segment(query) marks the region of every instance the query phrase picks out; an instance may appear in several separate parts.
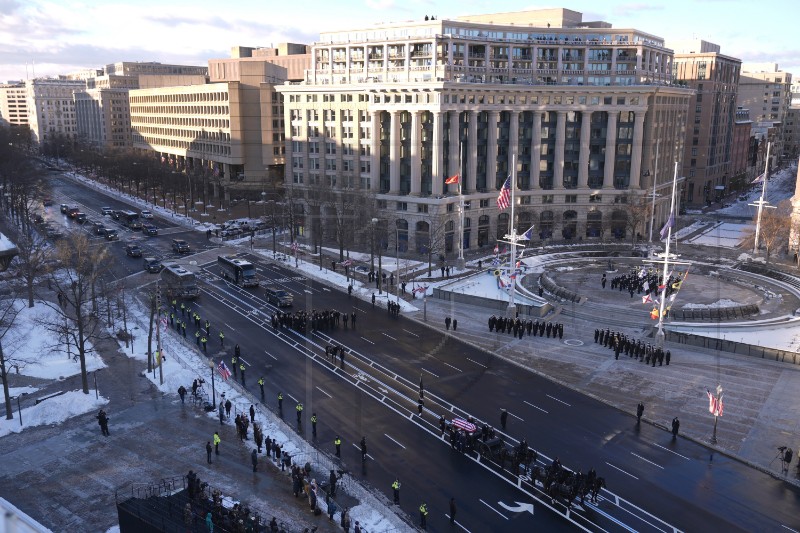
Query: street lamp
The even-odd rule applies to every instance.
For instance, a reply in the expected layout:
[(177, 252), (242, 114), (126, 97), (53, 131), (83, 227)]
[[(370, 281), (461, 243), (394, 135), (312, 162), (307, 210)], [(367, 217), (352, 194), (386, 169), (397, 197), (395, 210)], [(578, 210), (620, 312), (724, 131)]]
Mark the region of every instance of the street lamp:
[[(16, 396), (17, 403), (18, 409), (18, 416), (21, 428), (23, 424), (21, 413), (20, 402), (21, 397), (27, 395), (27, 393), (20, 393), (20, 394)], [(13, 397), (9, 399), (14, 399)]]
[(215, 394), (215, 384), (214, 367), (215, 367), (213, 359), (209, 359), (208, 364), (211, 372), (212, 390), (212, 403), (215, 407), (216, 405)]
[[(379, 294), (382, 294), (382, 267), (381, 242), (379, 242), (378, 247), (378, 263), (377, 282), (377, 286)], [(374, 241), (375, 226), (380, 220), (376, 218), (372, 218), (373, 232), (373, 243)]]

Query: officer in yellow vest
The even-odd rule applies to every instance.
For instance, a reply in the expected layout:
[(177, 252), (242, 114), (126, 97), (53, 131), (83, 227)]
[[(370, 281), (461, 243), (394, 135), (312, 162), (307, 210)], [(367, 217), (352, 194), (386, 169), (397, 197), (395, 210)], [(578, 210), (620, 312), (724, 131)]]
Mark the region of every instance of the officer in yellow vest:
[(264, 381), (263, 376), (259, 378), (258, 382), (260, 389), (261, 396), (262, 402), (263, 402), (265, 398), (264, 389)]
[(219, 337), (221, 345), (222, 346), (224, 346), (224, 340), (225, 336), (223, 332), (221, 330), (219, 333)]
[(204, 336), (202, 336), (200, 340), (200, 343), (201, 341), (203, 347), (204, 353), (207, 353), (207, 338)]
[(395, 505), (399, 505), (400, 492), (400, 488), (401, 484), (400, 485), (399, 479), (395, 479), (391, 486), (393, 490), (393, 501)]
[(427, 504), (423, 502), (419, 507), (421, 527), (423, 530), (426, 529), (426, 521), (428, 513), (427, 506)]
[(279, 411), (282, 411), (282, 406), (283, 396), (281, 392), (279, 392), (278, 395), (278, 401)]
[(196, 331), (195, 335), (196, 339), (196, 344), (199, 348), (200, 344), (200, 340), (201, 336), (199, 331)]
[(298, 403), (296, 407), (297, 421), (298, 425), (299, 424), (301, 423), (301, 419), (303, 408), (303, 407), (302, 403)]
[(244, 387), (245, 384), (245, 371), (246, 367), (245, 367), (244, 363), (241, 363), (239, 367), (239, 368), (241, 375), (241, 382)]
[(336, 451), (335, 455), (340, 458), (341, 456), (341, 442), (342, 442), (338, 434), (334, 440)]
[(312, 413), (311, 419), (312, 427), (312, 436), (315, 437), (317, 436), (317, 418), (316, 413)]
[(236, 377), (238, 366), (238, 359), (236, 355), (234, 355), (231, 360), (234, 377)]

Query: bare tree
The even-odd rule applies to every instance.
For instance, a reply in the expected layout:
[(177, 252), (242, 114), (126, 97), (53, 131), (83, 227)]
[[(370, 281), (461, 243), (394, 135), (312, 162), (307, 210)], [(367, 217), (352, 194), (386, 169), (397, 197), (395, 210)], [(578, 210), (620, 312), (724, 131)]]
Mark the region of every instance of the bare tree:
[[(761, 220), (759, 234), (759, 248), (765, 249), (765, 261), (769, 264), (770, 257), (773, 252), (788, 241), (791, 224), (791, 200), (787, 199), (779, 203), (777, 207), (773, 209), (766, 208), (762, 210)], [(755, 233), (756, 215), (753, 221), (753, 225), (746, 230), (745, 235), (740, 242), (740, 246), (753, 248), (755, 244)]]
[[(81, 367), (82, 388), (85, 394), (89, 394), (88, 376), (86, 366), (86, 357), (91, 351), (90, 344), (92, 340), (104, 337), (101, 320), (97, 311), (97, 296), (103, 297), (100, 279), (108, 270), (111, 259), (105, 247), (94, 248), (84, 234), (78, 234), (58, 242), (56, 255), (63, 268), (53, 272), (50, 277), (55, 288), (61, 295), (62, 305), (44, 303), (56, 311), (56, 319), (44, 319), (40, 325), (55, 333), (66, 334), (69, 342), (76, 348)], [(71, 326), (65, 329), (63, 325), (65, 320)]]
[(650, 211), (650, 207), (645, 197), (628, 194), (624, 196), (626, 201), (625, 205), (626, 207), (625, 211), (627, 215), (626, 220), (626, 232), (630, 233), (632, 246), (635, 246), (640, 231), (648, 219)]
[(14, 353), (14, 349), (7, 344), (4, 352), (3, 342), (6, 338), (6, 335), (14, 324), (17, 315), (21, 308), (16, 304), (16, 299), (12, 297), (0, 300), (0, 378), (2, 378), (4, 399), (6, 411), (6, 419), (13, 419), (13, 412), (9, 388), (7, 371), (10, 366), (19, 365), (22, 361), (16, 361), (12, 354)]
[(34, 230), (32, 226), (24, 226), (14, 236), (18, 252), (19, 261), (15, 262), (17, 278), (23, 280), (26, 286), (28, 303), (28, 307), (34, 308), (35, 284), (49, 272), (49, 266), (52, 254), (49, 243)]

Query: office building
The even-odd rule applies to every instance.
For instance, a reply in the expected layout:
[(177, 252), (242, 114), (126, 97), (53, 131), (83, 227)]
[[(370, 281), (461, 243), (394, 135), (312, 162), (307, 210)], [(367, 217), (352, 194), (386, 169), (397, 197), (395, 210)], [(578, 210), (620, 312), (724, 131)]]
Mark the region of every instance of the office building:
[(732, 191), (740, 191), (748, 188), (750, 184), (755, 177), (755, 167), (751, 157), (753, 142), (754, 141), (751, 130), (752, 121), (750, 120), (749, 109), (738, 107), (735, 116), (731, 159), (730, 172), (731, 178), (730, 185)]
[(752, 120), (757, 123), (770, 122), (774, 123), (778, 131), (772, 153), (772, 157), (774, 164), (778, 163), (785, 153), (782, 129), (791, 101), (792, 74), (780, 70), (777, 63), (743, 63), (740, 79), (737, 105), (750, 109)]
[(28, 126), (27, 88), (23, 82), (18, 83), (0, 84), (0, 126)]
[(37, 144), (41, 145), (51, 140), (72, 140), (77, 138), (77, 115), (75, 107), (74, 93), (84, 91), (86, 82), (82, 80), (70, 80), (63, 76), (56, 78), (35, 79), (26, 81), (26, 86), (29, 123), (32, 141)]
[(178, 169), (191, 169), (212, 174), (216, 186), (223, 186), (227, 194), (230, 188), (263, 190), (267, 181), (282, 178), (284, 158), (282, 103), (274, 87), (288, 80), (299, 80), (310, 63), (310, 56), (305, 45), (284, 44), (270, 49), (235, 47), (232, 59), (213, 59), (209, 61), (210, 84), (130, 90), (130, 107), (134, 149), (154, 152), (163, 160), (172, 162)]
[[(383, 24), (375, 27), (322, 33), (312, 48), (313, 62), (302, 82), (282, 85), (286, 123), (286, 186), (294, 195), (307, 197), (306, 224), (338, 215), (332, 202), (314, 214), (309, 199), (327, 195), (361, 194), (374, 198), (375, 214), (401, 250), (455, 252), (461, 239), (465, 248), (492, 246), (509, 231), (509, 210), (499, 211), (494, 200), (509, 174), (516, 173), (516, 227), (521, 234), (534, 224), (536, 239), (625, 238), (634, 233), (648, 234), (650, 219), (633, 225), (634, 214), (657, 184), (656, 226), (665, 222), (675, 163), (683, 158), (687, 111), (692, 90), (672, 85), (673, 54), (661, 38), (635, 29), (614, 29), (606, 22), (583, 22), (581, 12), (557, 9)], [(459, 219), (459, 185), (466, 201), (462, 238), (456, 236)], [(371, 239), (369, 224), (354, 227), (355, 238), (365, 245)], [(461, 184), (444, 184), (446, 178), (459, 174)], [(444, 228), (444, 238), (437, 244), (438, 227)], [(333, 225), (322, 223), (323, 231), (334, 232)]]
[(741, 64), (741, 60), (721, 54), (719, 45), (696, 39), (668, 44), (675, 52), (674, 63), (675, 80), (696, 91), (690, 99), (687, 124), (687, 135), (682, 172), (687, 181), (684, 187), (684, 200), (687, 205), (700, 205), (719, 200), (729, 191), (729, 181), (732, 177), (731, 165), (737, 103), (737, 93)]

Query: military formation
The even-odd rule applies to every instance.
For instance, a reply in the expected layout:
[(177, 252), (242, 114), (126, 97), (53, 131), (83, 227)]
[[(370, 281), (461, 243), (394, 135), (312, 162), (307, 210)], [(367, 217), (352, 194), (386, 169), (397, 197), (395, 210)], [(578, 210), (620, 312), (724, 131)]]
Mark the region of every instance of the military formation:
[(277, 312), (272, 315), (271, 322), (272, 327), (276, 329), (281, 328), (288, 328), (304, 334), (313, 331), (325, 331), (332, 330), (339, 327), (342, 322), (347, 329), (349, 324), (355, 329), (357, 316), (354, 310), (351, 314), (343, 313), (337, 310), (326, 310), (320, 311), (313, 309), (309, 312), (300, 310), (293, 313), (283, 312)]
[(657, 362), (660, 367), (665, 363), (668, 367), (671, 359), (671, 352), (660, 347), (654, 346), (650, 343), (645, 344), (640, 340), (636, 340), (626, 335), (619, 332), (599, 329), (595, 329), (594, 336), (594, 342), (606, 348), (613, 350), (615, 355), (615, 359), (619, 359), (620, 353), (655, 367)]
[(521, 339), (524, 334), (542, 337), (563, 338), (564, 330), (563, 324), (554, 322), (535, 320), (523, 320), (519, 318), (514, 319), (505, 317), (492, 315), (488, 320), (489, 332), (507, 333), (512, 335)]

